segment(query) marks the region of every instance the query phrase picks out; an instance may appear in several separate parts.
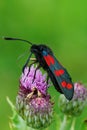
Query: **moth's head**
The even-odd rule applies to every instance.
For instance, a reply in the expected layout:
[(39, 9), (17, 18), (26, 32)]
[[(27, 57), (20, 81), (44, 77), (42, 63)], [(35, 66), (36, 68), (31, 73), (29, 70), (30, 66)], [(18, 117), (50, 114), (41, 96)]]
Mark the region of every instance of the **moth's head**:
[(38, 45), (33, 44), (31, 47), (31, 49), (30, 49), (32, 53), (38, 53), (39, 52), (39, 48)]
[(52, 54), (52, 50), (47, 46), (42, 44), (38, 45), (32, 45), (31, 48), (31, 52), (33, 53), (42, 54), (43, 51), (47, 51), (45, 52), (50, 53)]

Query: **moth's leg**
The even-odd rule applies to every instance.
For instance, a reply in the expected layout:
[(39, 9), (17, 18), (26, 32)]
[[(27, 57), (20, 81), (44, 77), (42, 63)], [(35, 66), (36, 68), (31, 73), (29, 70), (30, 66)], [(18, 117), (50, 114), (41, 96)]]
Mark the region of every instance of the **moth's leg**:
[(29, 74), (31, 66), (39, 61), (37, 61), (37, 60), (33, 62), (29, 65), (29, 69), (27, 75)]
[(38, 62), (37, 60), (33, 62), (29, 65), (29, 71), (30, 73), (30, 69), (32, 65)]
[(36, 75), (36, 71), (41, 67), (40, 64), (39, 64), (35, 70), (34, 76), (32, 82), (33, 83)]
[(22, 69), (23, 74), (24, 72), (25, 67), (28, 65), (28, 64), (32, 55), (32, 53), (31, 53), (28, 58), (25, 64)]
[(36, 58), (30, 58), (31, 61), (36, 61)]

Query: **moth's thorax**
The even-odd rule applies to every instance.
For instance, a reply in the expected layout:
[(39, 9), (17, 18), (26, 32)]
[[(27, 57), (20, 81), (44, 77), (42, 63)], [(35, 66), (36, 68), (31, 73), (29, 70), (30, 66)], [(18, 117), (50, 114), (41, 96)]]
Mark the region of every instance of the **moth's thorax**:
[(52, 52), (50, 48), (48, 46), (44, 45), (32, 45), (31, 50), (32, 53), (36, 55), (35, 56), (40, 65), (45, 69), (47, 68), (47, 65), (44, 59), (44, 56), (48, 54), (52, 54)]
[(35, 54), (40, 54), (38, 55), (43, 54), (43, 50), (44, 51), (49, 54), (52, 54), (52, 50), (47, 46), (42, 44), (38, 45), (35, 45), (35, 44), (31, 46), (31, 52)]

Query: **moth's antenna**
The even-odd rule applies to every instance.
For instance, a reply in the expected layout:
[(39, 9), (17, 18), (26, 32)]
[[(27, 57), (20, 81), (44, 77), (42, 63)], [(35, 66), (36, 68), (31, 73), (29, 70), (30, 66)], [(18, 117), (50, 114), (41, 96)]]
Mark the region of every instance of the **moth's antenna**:
[(26, 42), (32, 45), (33, 45), (31, 42), (23, 39), (17, 38), (5, 37), (3, 37), (3, 39), (8, 40), (17, 40)]

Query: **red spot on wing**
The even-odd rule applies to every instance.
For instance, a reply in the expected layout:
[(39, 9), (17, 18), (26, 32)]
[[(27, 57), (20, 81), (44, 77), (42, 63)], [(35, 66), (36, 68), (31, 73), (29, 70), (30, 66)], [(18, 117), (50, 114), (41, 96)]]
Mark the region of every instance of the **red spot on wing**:
[(47, 56), (44, 56), (44, 58), (46, 62), (48, 65), (49, 66), (50, 66), (50, 62)]
[(67, 83), (65, 82), (67, 81), (62, 81), (61, 83), (62, 87), (64, 87), (65, 88)]
[(66, 87), (69, 89), (72, 89), (72, 84), (68, 83)]
[(56, 63), (55, 62), (53, 57), (49, 55), (45, 56), (44, 57), (44, 58), (46, 62), (48, 65), (49, 66), (52, 64)]
[(61, 83), (62, 87), (69, 89), (72, 89), (73, 85), (72, 87), (72, 84), (65, 82), (67, 81), (62, 81)]
[(64, 74), (64, 70), (62, 69), (58, 70), (55, 70), (54, 72), (56, 76), (60, 76)]
[(54, 64), (55, 62), (53, 57), (49, 55), (48, 54), (48, 59), (49, 59), (51, 64)]

